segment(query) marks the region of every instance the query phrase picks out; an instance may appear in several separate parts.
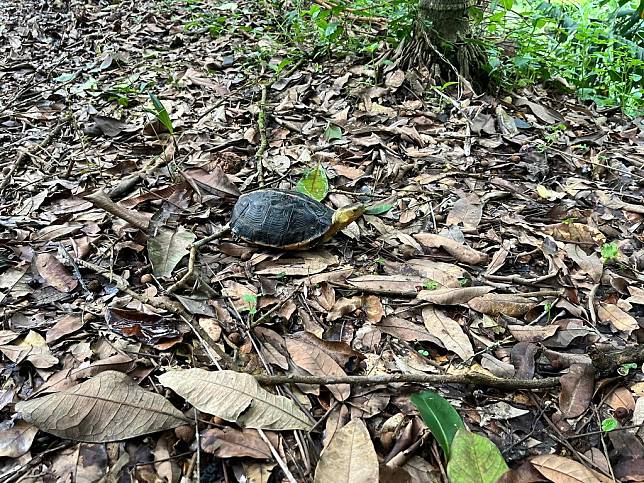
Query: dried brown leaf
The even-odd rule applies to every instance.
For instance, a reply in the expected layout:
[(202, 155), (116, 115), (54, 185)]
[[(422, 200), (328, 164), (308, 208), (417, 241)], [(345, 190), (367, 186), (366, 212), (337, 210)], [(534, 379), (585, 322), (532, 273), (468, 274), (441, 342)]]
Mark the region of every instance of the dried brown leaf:
[(601, 321), (606, 322), (610, 322), (613, 327), (617, 330), (625, 332), (630, 335), (633, 331), (638, 329), (639, 325), (636, 319), (614, 304), (599, 302), (597, 309), (597, 314)]
[(440, 305), (458, 305), (467, 303), (474, 298), (482, 296), (493, 290), (493, 287), (483, 286), (478, 286), (474, 287), (445, 288), (434, 290), (422, 290), (417, 295), (417, 299), (426, 301)]
[(479, 204), (472, 203), (468, 198), (461, 198), (455, 202), (447, 216), (446, 223), (449, 226), (458, 225), (462, 225), (466, 231), (472, 231), (477, 229), (482, 217), (482, 206)]
[(66, 439), (90, 442), (106, 442), (123, 440), (175, 427), (187, 422), (182, 414), (163, 397), (141, 388), (125, 374), (113, 371), (106, 371), (87, 381), (65, 391), (18, 403), (16, 409), (24, 419), (44, 431)]
[(457, 354), (463, 361), (467, 361), (474, 356), (474, 349), (469, 339), (463, 330), (459, 323), (449, 317), (442, 311), (434, 306), (430, 306), (422, 309), (422, 315), (425, 326), (429, 333), (439, 338), (442, 342), (445, 348)]
[(469, 307), (478, 312), (488, 315), (493, 316), (501, 314), (513, 317), (522, 316), (538, 304), (531, 301), (525, 297), (511, 294), (505, 294), (487, 293), (485, 295), (471, 299), (468, 303)]
[[(342, 368), (334, 359), (318, 346), (302, 339), (287, 338), (286, 343), (288, 351), (296, 365), (313, 375), (320, 376), (342, 376), (347, 375)], [(328, 385), (329, 390), (338, 401), (344, 401), (350, 396), (351, 388), (348, 384)]]
[(0, 430), (0, 457), (18, 458), (24, 454), (30, 449), (38, 429), (37, 427), (24, 421), (17, 421), (11, 428)]
[(395, 295), (414, 296), (423, 285), (423, 280), (416, 277), (410, 277), (399, 275), (364, 275), (366, 276), (355, 277), (346, 281), (361, 290), (370, 291), (376, 293)]
[(323, 450), (315, 471), (314, 483), (370, 483), (379, 481), (379, 468), (377, 455), (368, 430), (362, 419), (356, 418), (336, 432), (334, 436), (329, 443)]
[(78, 280), (77, 280), (71, 276), (63, 264), (59, 262), (55, 255), (51, 253), (42, 253), (37, 255), (34, 261), (34, 264), (37, 271), (47, 282), (51, 286), (64, 293), (72, 292), (78, 285)]
[(611, 408), (615, 410), (619, 408), (623, 408), (629, 411), (633, 411), (635, 408), (635, 400), (630, 390), (624, 387), (619, 387), (612, 391), (606, 402)]
[[(244, 429), (240, 430), (230, 427), (208, 429), (201, 435), (201, 448), (207, 453), (212, 454), (218, 458), (245, 457), (260, 459), (271, 459), (272, 455), (269, 447), (260, 436), (257, 430), (253, 429)], [(278, 445), (277, 438), (272, 438), (274, 447)], [(273, 436), (270, 432), (269, 437)]]
[(534, 457), (530, 460), (532, 464), (539, 472), (552, 481), (558, 483), (611, 483), (612, 480), (591, 469), (587, 468), (576, 461), (563, 457), (555, 455), (542, 455)]
[(377, 326), (381, 331), (408, 342), (417, 341), (429, 341), (441, 347), (443, 347), (441, 340), (437, 337), (429, 333), (425, 327), (408, 320), (392, 316), (384, 318)]
[(487, 255), (472, 248), (466, 245), (461, 244), (453, 239), (430, 233), (418, 233), (413, 236), (424, 246), (432, 248), (442, 248), (460, 262), (472, 265), (477, 265), (487, 260)]
[(261, 388), (252, 375), (227, 370), (214, 372), (196, 368), (185, 370), (175, 370), (159, 376), (160, 383), (170, 388), (199, 410), (238, 424), (243, 427), (276, 430), (299, 429), (309, 429), (311, 425), (307, 417), (290, 399), (270, 393)]

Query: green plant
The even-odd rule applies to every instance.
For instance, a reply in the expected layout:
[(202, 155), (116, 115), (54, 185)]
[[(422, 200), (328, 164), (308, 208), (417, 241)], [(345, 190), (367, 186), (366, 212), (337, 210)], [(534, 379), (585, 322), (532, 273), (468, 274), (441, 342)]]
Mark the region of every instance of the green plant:
[(258, 298), (256, 295), (250, 294), (244, 294), (242, 297), (243, 301), (248, 304), (248, 310), (250, 315), (252, 316), (256, 314), (257, 312), (257, 302)]
[(619, 248), (615, 242), (610, 242), (612, 243), (607, 243), (602, 245), (601, 250), (601, 255), (604, 261), (606, 262), (617, 259), (619, 252)]
[(432, 280), (428, 280), (424, 282), (423, 287), (427, 290), (435, 290), (438, 288), (438, 284), (436, 281)]

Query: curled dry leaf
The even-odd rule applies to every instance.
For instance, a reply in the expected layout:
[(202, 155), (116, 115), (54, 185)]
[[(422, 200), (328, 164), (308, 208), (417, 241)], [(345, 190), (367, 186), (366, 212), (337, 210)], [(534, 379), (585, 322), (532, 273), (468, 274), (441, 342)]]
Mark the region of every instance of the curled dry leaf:
[(376, 323), (380, 321), (384, 315), (384, 308), (379, 298), (373, 295), (367, 296), (357, 296), (349, 298), (344, 298), (337, 300), (332, 309), (327, 316), (327, 321), (331, 322), (351, 313), (356, 311), (358, 309), (363, 309), (367, 317), (367, 322)]
[(261, 388), (251, 375), (228, 370), (212, 372), (200, 368), (167, 372), (159, 377), (160, 383), (171, 389), (192, 405), (201, 411), (238, 424), (243, 427), (276, 430), (301, 429), (305, 430), (310, 429), (311, 424), (307, 416), (288, 398), (272, 394)]
[(591, 469), (587, 468), (576, 461), (563, 457), (555, 455), (542, 455), (533, 458), (530, 460), (532, 464), (540, 473), (553, 482), (570, 483), (611, 483), (612, 480)]
[(59, 262), (55, 255), (51, 253), (42, 253), (37, 255), (34, 261), (34, 264), (37, 271), (46, 281), (49, 285), (64, 293), (72, 292), (78, 286), (78, 280), (77, 280), (71, 276), (63, 264)]
[(459, 323), (449, 317), (441, 310), (433, 306), (429, 306), (422, 310), (422, 315), (425, 326), (429, 333), (439, 338), (445, 348), (457, 354), (464, 362), (474, 356), (474, 351), (471, 342), (463, 330)]
[[(329, 355), (317, 345), (308, 340), (291, 338), (287, 338), (286, 343), (288, 351), (296, 365), (313, 375), (322, 376), (345, 376), (346, 374), (340, 365)], [(338, 401), (344, 401), (350, 396), (351, 388), (349, 384), (335, 384), (327, 386), (329, 390)]]
[(554, 335), (560, 327), (558, 325), (536, 326), (529, 326), (510, 324), (507, 328), (515, 339), (520, 342), (540, 342)]
[(574, 244), (565, 244), (564, 248), (567, 254), (583, 271), (589, 275), (594, 282), (597, 282), (601, 279), (603, 271), (603, 262), (597, 254), (593, 253), (589, 255), (578, 245)]
[(424, 327), (411, 321), (401, 318), (393, 316), (389, 316), (384, 319), (377, 327), (383, 332), (408, 342), (415, 341), (429, 341), (443, 348), (443, 343), (438, 337), (433, 335)]
[[(246, 457), (258, 459), (268, 459), (272, 458), (271, 450), (255, 429), (243, 429), (239, 430), (231, 427), (224, 427), (220, 428), (214, 428), (206, 430), (201, 436), (201, 447), (206, 453), (210, 453), (219, 458), (242, 457)], [(268, 433), (267, 435), (272, 441), (273, 446), (278, 446), (278, 439), (274, 433)]]
[(354, 419), (337, 431), (329, 443), (323, 450), (315, 471), (314, 483), (370, 483), (379, 481), (379, 470), (378, 459), (369, 432), (362, 419)]
[(129, 377), (125, 374), (113, 371), (107, 371), (68, 390), (16, 404), (16, 410), (22, 414), (23, 419), (44, 431), (66, 439), (96, 443), (122, 440), (176, 427), (187, 422), (184, 416), (162, 396), (141, 388)]
[(567, 242), (573, 242), (591, 245), (600, 245), (606, 242), (606, 237), (597, 229), (588, 225), (580, 223), (560, 223), (558, 224), (548, 225), (541, 230), (546, 234), (552, 236), (555, 240)]
[(601, 321), (606, 322), (610, 322), (613, 327), (617, 330), (625, 332), (630, 335), (633, 331), (638, 329), (639, 325), (636, 319), (614, 304), (603, 303), (599, 302), (597, 309), (597, 313)]
[(478, 312), (488, 315), (493, 316), (501, 314), (516, 317), (522, 316), (538, 304), (531, 301), (524, 297), (518, 295), (508, 294), (487, 293), (485, 295), (471, 299), (468, 303), (469, 307)]
[(37, 427), (24, 421), (17, 421), (13, 427), (6, 429), (0, 430), (0, 457), (18, 458), (24, 454), (30, 449), (38, 429)]
[(591, 401), (594, 389), (594, 370), (591, 365), (573, 364), (569, 367), (569, 372), (560, 378), (561, 386), (562, 386), (559, 401), (560, 409), (564, 417), (569, 418), (574, 418), (583, 414), (586, 410)]
[(466, 245), (461, 244), (453, 239), (430, 233), (420, 233), (413, 235), (423, 246), (431, 248), (441, 248), (447, 252), (460, 262), (472, 265), (477, 265), (487, 260), (487, 255), (472, 248)]
[(444, 288), (435, 290), (422, 290), (417, 295), (417, 299), (427, 301), (439, 305), (457, 305), (467, 303), (475, 297), (479, 297), (493, 290), (493, 287), (483, 286), (477, 286), (475, 287)]
[(59, 360), (52, 354), (44, 338), (34, 331), (30, 331), (22, 340), (15, 344), (11, 345), (4, 345), (0, 346), (0, 350), (8, 359), (17, 364), (24, 360), (29, 361), (35, 367), (41, 369), (47, 369), (58, 363)]
[(623, 408), (632, 411), (635, 409), (635, 400), (632, 394), (627, 388), (623, 387), (619, 387), (612, 391), (606, 402), (611, 408), (615, 410), (619, 408)]

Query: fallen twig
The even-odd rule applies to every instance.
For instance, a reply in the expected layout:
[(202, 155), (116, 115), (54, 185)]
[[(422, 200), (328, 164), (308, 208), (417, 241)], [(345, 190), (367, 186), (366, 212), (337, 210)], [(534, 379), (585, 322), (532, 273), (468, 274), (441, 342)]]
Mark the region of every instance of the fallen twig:
[(528, 380), (500, 378), (479, 373), (474, 373), (451, 375), (414, 374), (392, 374), (372, 376), (361, 376), (357, 375), (345, 376), (329, 376), (325, 377), (319, 376), (293, 375), (255, 375), (256, 380), (260, 383), (270, 385), (286, 384), (291, 383), (320, 385), (343, 384), (357, 385), (399, 383), (401, 382), (418, 383), (437, 385), (456, 384), (467, 384), (479, 387), (488, 387), (502, 389), (541, 389), (559, 386), (559, 377)]
[[(178, 289), (186, 287), (188, 283), (193, 277), (196, 270), (195, 267), (196, 258), (200, 247), (214, 240), (226, 235), (229, 232), (230, 228), (229, 224), (225, 224), (220, 230), (192, 244), (189, 256), (188, 266), (188, 270), (181, 279), (171, 286), (167, 291), (170, 293), (175, 293)], [(209, 287), (209, 285), (204, 282), (204, 286)], [(214, 292), (214, 288), (210, 290)]]
[(0, 184), (0, 190), (2, 190), (8, 186), (12, 178), (25, 162), (35, 151), (42, 150), (50, 144), (61, 131), (67, 122), (73, 117), (70, 113), (61, 118), (44, 139), (40, 143), (33, 145), (28, 149), (21, 152), (20, 153), (13, 165)]
[(126, 208), (112, 201), (104, 191), (100, 190), (85, 196), (84, 199), (88, 200), (95, 206), (127, 222), (131, 225), (144, 231), (148, 228), (150, 222), (137, 211)]

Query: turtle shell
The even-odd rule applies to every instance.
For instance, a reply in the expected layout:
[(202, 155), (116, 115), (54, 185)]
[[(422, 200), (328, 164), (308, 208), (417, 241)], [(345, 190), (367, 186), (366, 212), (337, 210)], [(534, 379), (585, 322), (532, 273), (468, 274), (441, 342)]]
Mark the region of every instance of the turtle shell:
[(258, 245), (286, 249), (292, 249), (305, 248), (314, 244), (328, 231), (332, 224), (333, 210), (305, 195), (299, 192), (273, 189), (264, 189), (242, 195), (238, 200), (233, 209), (230, 222), (232, 232), (245, 241)]

